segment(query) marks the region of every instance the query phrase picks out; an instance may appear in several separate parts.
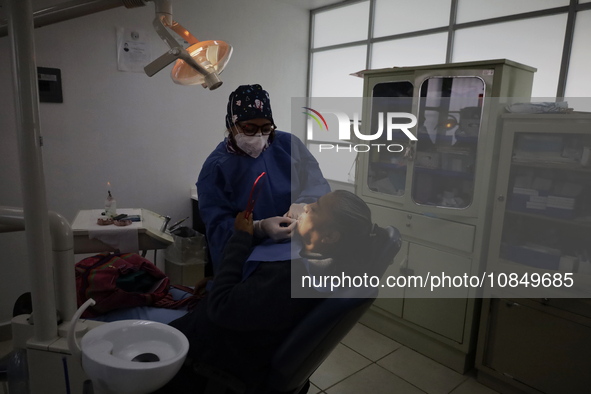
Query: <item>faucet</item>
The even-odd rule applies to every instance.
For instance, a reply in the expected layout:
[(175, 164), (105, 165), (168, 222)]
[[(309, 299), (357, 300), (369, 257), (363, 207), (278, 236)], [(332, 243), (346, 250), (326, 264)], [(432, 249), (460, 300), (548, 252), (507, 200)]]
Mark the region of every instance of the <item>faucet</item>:
[(170, 216), (165, 216), (164, 219), (164, 221), (161, 227), (160, 232), (165, 232), (169, 222), (170, 222), (171, 218)]

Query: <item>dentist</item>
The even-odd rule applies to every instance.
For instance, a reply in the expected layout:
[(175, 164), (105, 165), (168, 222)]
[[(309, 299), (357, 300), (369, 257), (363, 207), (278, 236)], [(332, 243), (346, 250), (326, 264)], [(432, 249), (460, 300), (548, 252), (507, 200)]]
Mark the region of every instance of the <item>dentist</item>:
[(297, 220), (305, 204), (314, 202), (320, 197), (330, 192), (330, 187), (324, 178), (316, 160), (300, 140), (292, 134), (277, 130), (273, 118), (269, 95), (259, 84), (239, 86), (229, 97), (225, 122), (228, 134), (224, 141), (219, 144), (206, 160), (199, 175), (197, 185), (200, 214), (205, 224), (213, 267), (214, 275), (218, 270), (224, 248), (234, 231), (234, 222), (237, 214), (246, 209), (253, 184), (263, 171), (267, 174), (253, 211), (255, 244), (268, 237), (278, 242), (289, 238)]

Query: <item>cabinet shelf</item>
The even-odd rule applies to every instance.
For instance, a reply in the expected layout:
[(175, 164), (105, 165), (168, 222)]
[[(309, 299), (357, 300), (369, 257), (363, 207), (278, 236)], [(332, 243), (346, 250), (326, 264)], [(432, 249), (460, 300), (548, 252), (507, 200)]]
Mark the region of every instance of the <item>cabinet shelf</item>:
[(516, 211), (510, 210), (506, 210), (505, 212), (512, 215), (527, 217), (535, 219), (542, 220), (563, 225), (571, 226), (575, 226), (582, 227), (587, 229), (591, 229), (591, 222), (587, 222), (563, 219), (542, 215), (530, 213)]
[[(476, 144), (478, 141), (478, 136), (461, 136), (441, 135), (437, 135), (435, 144), (446, 143), (451, 144), (455, 137), (456, 143), (463, 143)], [(432, 141), (430, 135), (427, 133), (418, 133), (417, 137), (418, 141)]]
[(531, 161), (520, 161), (512, 160), (512, 166), (548, 169), (554, 169), (583, 172), (591, 174), (591, 168), (582, 166), (577, 164), (563, 163), (551, 163)]
[(444, 177), (453, 177), (467, 179), (474, 179), (474, 174), (472, 173), (452, 171), (440, 169), (436, 169), (424, 167), (415, 166), (415, 170), (419, 173), (427, 173)]
[[(471, 173), (454, 171), (416, 166), (413, 168), (419, 173), (427, 173), (447, 177), (451, 177), (467, 179), (473, 179), (475, 174)], [(377, 167), (385, 169), (394, 170), (405, 170), (406, 172), (407, 166), (405, 165), (401, 166), (396, 164), (390, 163), (374, 162), (370, 162), (371, 165)]]
[[(470, 144), (474, 145), (478, 143), (479, 136), (463, 136), (441, 135), (437, 134), (436, 137), (436, 142), (433, 144), (440, 145), (445, 145), (443, 146), (451, 145), (455, 137), (455, 143), (452, 147), (456, 144), (462, 144), (460, 143)], [(405, 146), (409, 141), (408, 137), (402, 133), (393, 133), (392, 137), (392, 141), (404, 142)], [(417, 138), (419, 142), (424, 141), (432, 142), (430, 135), (427, 133), (418, 133)], [(376, 141), (378, 142), (382, 140)]]
[(371, 165), (378, 167), (387, 169), (406, 170), (408, 166), (404, 165), (400, 165), (392, 163), (374, 162), (370, 162)]

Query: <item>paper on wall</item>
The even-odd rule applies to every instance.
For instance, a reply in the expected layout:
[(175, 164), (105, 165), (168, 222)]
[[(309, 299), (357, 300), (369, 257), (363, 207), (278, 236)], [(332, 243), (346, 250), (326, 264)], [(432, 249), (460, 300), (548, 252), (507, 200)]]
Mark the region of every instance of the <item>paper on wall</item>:
[(117, 62), (119, 71), (144, 72), (144, 67), (151, 62), (151, 52), (149, 36), (145, 30), (118, 27), (117, 30)]

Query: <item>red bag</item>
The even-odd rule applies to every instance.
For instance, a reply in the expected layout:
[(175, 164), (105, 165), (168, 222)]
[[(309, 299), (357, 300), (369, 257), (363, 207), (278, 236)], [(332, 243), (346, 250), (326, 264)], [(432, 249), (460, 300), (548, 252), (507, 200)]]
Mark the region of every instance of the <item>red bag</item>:
[(192, 297), (178, 301), (173, 301), (171, 296), (168, 292), (170, 286), (168, 277), (148, 260), (136, 254), (115, 254), (103, 253), (84, 259), (75, 265), (76, 274), (77, 302), (79, 307), (91, 297), (95, 300), (96, 304), (88, 308), (82, 316), (86, 318), (97, 316), (113, 310), (141, 306), (154, 306), (174, 309), (198, 301)]

